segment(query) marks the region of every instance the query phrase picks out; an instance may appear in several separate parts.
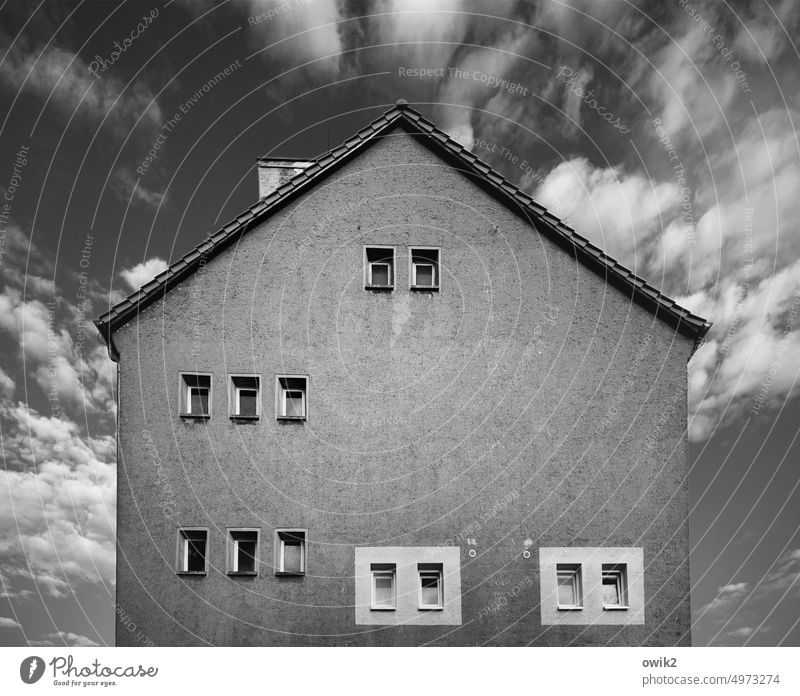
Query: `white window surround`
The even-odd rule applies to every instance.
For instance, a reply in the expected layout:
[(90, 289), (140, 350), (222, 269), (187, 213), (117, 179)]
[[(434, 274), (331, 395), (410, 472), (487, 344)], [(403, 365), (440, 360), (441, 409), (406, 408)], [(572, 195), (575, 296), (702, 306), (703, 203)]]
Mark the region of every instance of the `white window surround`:
[[(539, 557), (540, 613), (542, 625), (641, 625), (645, 623), (645, 610), (644, 555), (642, 547), (540, 547), (538, 551)], [(579, 611), (560, 604), (558, 573), (559, 566), (580, 565), (582, 605)], [(621, 593), (626, 604), (610, 605), (606, 600), (610, 598), (610, 569), (625, 567), (624, 586), (620, 591), (615, 581), (614, 590)], [(604, 585), (604, 576), (608, 579)]]
[[(308, 388), (309, 380), (307, 375), (289, 375), (284, 374), (276, 376), (276, 393), (275, 406), (276, 420), (287, 420), (306, 421), (308, 416)], [(298, 399), (300, 403), (300, 414), (289, 413), (290, 400), (297, 404)]]
[[(176, 565), (177, 573), (183, 575), (207, 575), (209, 559), (209, 532), (208, 528), (202, 527), (180, 527), (177, 532), (177, 552)], [(202, 542), (203, 552), (203, 568), (190, 569), (190, 545), (195, 545), (195, 547)]]
[[(365, 245), (363, 251), (364, 279), (364, 286), (366, 289), (381, 290), (390, 290), (394, 289), (395, 282), (396, 254), (396, 247), (385, 245)], [(388, 284), (376, 283), (373, 277), (373, 271), (381, 269), (383, 267), (388, 267), (387, 271), (388, 275)], [(391, 253), (382, 254), (381, 251), (389, 251), (390, 249)], [(373, 260), (369, 260), (371, 256)]]
[[(371, 602), (370, 606), (372, 611), (396, 611), (396, 595), (397, 591), (396, 574), (396, 567), (392, 564), (373, 564), (371, 570)], [(378, 597), (380, 593), (379, 585), (385, 585), (388, 580), (389, 586), (389, 601), (380, 602)]]
[[(243, 420), (260, 418), (261, 414), (261, 375), (253, 374), (236, 373), (228, 375), (229, 393), (229, 414), (232, 419), (239, 419)], [(248, 392), (255, 391), (256, 414), (242, 414), (241, 403), (242, 392)]]
[[(229, 528), (227, 531), (228, 556), (227, 561), (227, 573), (230, 575), (257, 575), (259, 564), (260, 532), (259, 528)], [(248, 570), (239, 567), (239, 546), (240, 542), (247, 542), (254, 543), (253, 564), (253, 570)]]
[[(454, 626), (462, 624), (461, 569), (461, 547), (410, 547), (358, 547), (354, 548), (355, 620), (356, 625), (386, 626), (391, 625), (427, 625)], [(441, 570), (441, 607), (421, 607), (421, 584), (420, 571), (426, 571)], [(383, 571), (394, 568), (394, 607), (376, 606), (374, 571)]]
[[(275, 575), (282, 576), (305, 576), (307, 565), (307, 551), (308, 537), (306, 529), (290, 528), (281, 528), (275, 530)], [(299, 546), (299, 569), (287, 569), (287, 545), (292, 546)]]
[[(212, 414), (213, 402), (213, 373), (181, 371), (178, 378), (179, 382), (179, 394), (180, 416), (186, 418), (210, 418)], [(207, 409), (205, 412), (192, 408), (192, 397), (197, 392), (206, 392)]]

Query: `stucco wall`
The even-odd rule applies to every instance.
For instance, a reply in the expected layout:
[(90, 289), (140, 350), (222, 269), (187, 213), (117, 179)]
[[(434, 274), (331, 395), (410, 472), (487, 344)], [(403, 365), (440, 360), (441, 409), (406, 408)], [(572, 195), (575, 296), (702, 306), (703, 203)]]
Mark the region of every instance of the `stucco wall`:
[[(229, 249), (114, 335), (120, 357), (120, 454), (118, 488), (118, 599), (121, 610), (156, 644), (641, 644), (686, 644), (690, 626), (686, 471), (686, 366), (692, 343), (634, 304), (398, 129)], [(430, 626), (367, 627), (354, 625), (354, 546), (438, 546), (461, 546), (462, 628)], [(539, 546), (643, 547), (647, 624), (622, 627), (541, 626), (537, 553)], [(275, 527), (308, 528), (309, 562), (305, 578), (230, 578), (225, 575), (225, 527), (259, 527), (267, 540)], [(211, 565), (208, 577), (178, 577), (174, 571), (175, 530), (180, 525), (210, 527)], [(214, 374), (214, 417), (206, 422), (178, 418), (177, 373), (192, 369)], [(233, 423), (227, 416), (227, 373), (261, 374), (264, 387), (261, 421)], [(304, 424), (271, 418), (275, 374), (309, 374), (309, 418)], [(391, 294), (363, 290), (363, 244), (396, 245), (399, 281)], [(410, 294), (405, 269), (410, 245), (442, 247), (441, 291)], [(133, 634), (120, 627), (118, 641), (127, 645)]]

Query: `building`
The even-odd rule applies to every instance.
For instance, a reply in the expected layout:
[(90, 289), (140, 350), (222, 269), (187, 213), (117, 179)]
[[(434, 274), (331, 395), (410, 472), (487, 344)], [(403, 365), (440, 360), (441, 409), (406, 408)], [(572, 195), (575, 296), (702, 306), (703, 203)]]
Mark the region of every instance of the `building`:
[(196, 645), (684, 645), (690, 642), (687, 458), (687, 363), (710, 324), (684, 310), (574, 232), (402, 101), (317, 161), (261, 160), (259, 201), (95, 323), (118, 367), (118, 644)]

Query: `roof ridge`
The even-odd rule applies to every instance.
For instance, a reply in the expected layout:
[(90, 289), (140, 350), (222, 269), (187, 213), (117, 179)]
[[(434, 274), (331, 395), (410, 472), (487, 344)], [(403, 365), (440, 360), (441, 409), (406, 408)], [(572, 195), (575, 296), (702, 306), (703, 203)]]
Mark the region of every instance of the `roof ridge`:
[(313, 162), (269, 194), (252, 205), (188, 252), (161, 273), (109, 309), (94, 322), (113, 359), (117, 358), (112, 339), (113, 331), (126, 322), (139, 310), (155, 300), (160, 289), (165, 293), (182, 279), (191, 274), (204, 255), (225, 248), (232, 238), (249, 230), (283, 202), (309, 188), (319, 177), (369, 142), (378, 134), (402, 119), (410, 124), (433, 143), (464, 164), (467, 169), (530, 215), (547, 226), (557, 237), (571, 245), (578, 256), (598, 264), (631, 289), (634, 295), (665, 310), (699, 342), (712, 324), (682, 307), (571, 228), (515, 185), (409, 105), (405, 100), (399, 99), (396, 104), (345, 141), (312, 160), (302, 160)]

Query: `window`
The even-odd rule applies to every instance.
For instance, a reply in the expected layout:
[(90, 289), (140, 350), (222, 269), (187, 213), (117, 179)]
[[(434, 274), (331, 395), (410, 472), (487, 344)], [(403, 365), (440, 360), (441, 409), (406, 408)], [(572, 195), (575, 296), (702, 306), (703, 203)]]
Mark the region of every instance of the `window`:
[(306, 530), (284, 530), (276, 530), (276, 574), (283, 575), (304, 575), (306, 567)]
[(603, 608), (612, 610), (617, 609), (628, 609), (627, 565), (623, 563), (615, 564), (602, 564), (602, 586)]
[(558, 609), (570, 610), (582, 608), (581, 565), (572, 563), (564, 564), (559, 563), (556, 567), (557, 575)]
[(260, 377), (251, 375), (232, 375), (230, 379), (229, 401), (231, 418), (238, 419), (257, 419), (260, 415)]
[(395, 251), (394, 247), (386, 246), (369, 246), (365, 247), (364, 270), (364, 279), (365, 287), (371, 289), (392, 289), (394, 285), (394, 261)]
[(419, 609), (443, 609), (443, 595), (442, 564), (418, 564), (419, 582)]
[(437, 248), (423, 247), (421, 248), (412, 248), (410, 260), (411, 266), (411, 289), (415, 289), (430, 290), (439, 288), (440, 278), (440, 250)]
[(180, 377), (181, 393), (180, 397), (181, 409), (181, 417), (208, 418), (211, 414), (211, 374), (181, 373)]
[(278, 419), (291, 420), (306, 420), (307, 377), (301, 376), (279, 376), (277, 380), (276, 399), (276, 413)]
[(371, 564), (372, 583), (371, 610), (394, 610), (396, 606), (396, 564), (381, 564)]
[(180, 529), (179, 533), (178, 556), (178, 572), (186, 574), (205, 574), (207, 570), (207, 559), (208, 531), (203, 529)]
[(256, 575), (258, 564), (258, 540), (259, 534), (258, 530), (248, 529), (231, 529), (228, 535), (228, 574), (239, 575)]

